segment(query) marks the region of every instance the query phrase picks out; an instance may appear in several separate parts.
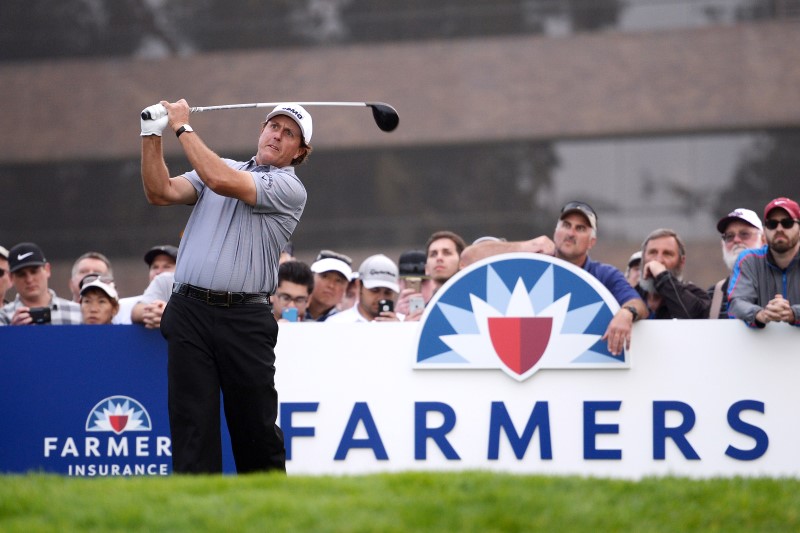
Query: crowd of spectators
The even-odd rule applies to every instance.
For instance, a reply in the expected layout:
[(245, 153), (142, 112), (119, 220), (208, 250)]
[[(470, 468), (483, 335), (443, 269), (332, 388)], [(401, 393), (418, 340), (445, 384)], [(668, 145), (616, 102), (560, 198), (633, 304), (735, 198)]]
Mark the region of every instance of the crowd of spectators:
[[(800, 208), (796, 201), (777, 197), (764, 208), (762, 218), (751, 209), (735, 208), (717, 222), (726, 276), (705, 290), (683, 278), (688, 253), (682, 237), (666, 227), (650, 232), (622, 269), (592, 260), (589, 254), (597, 242), (599, 215), (586, 202), (569, 202), (562, 209), (552, 237), (543, 235), (523, 242), (484, 235), (468, 245), (462, 236), (444, 229), (431, 234), (423, 248), (406, 250), (396, 261), (383, 254), (371, 255), (355, 268), (350, 256), (331, 250), (321, 250), (310, 265), (295, 258), (291, 241), (281, 255), (277, 287), (271, 298), (274, 317), (280, 322), (374, 322), (419, 320), (434, 294), (461, 269), (483, 258), (510, 252), (548, 253), (582, 268), (599, 279), (616, 298), (621, 308), (612, 319), (605, 337), (613, 354), (630, 344), (632, 323), (642, 319), (741, 319), (750, 327), (761, 328), (774, 321), (800, 325)], [(172, 245), (155, 245), (144, 254), (149, 284), (136, 296), (119, 298), (111, 263), (105, 255), (94, 250), (81, 254), (72, 265), (69, 282), (71, 298), (60, 298), (50, 286), (51, 267), (39, 245), (24, 241), (10, 248), (0, 247), (0, 325), (63, 324), (139, 324), (147, 328), (157, 328), (172, 291), (178, 248)]]

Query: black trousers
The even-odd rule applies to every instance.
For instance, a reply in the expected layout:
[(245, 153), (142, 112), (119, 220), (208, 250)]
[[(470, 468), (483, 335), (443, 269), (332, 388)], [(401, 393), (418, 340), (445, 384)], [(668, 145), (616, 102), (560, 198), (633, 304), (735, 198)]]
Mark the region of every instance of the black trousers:
[(278, 326), (268, 305), (233, 305), (229, 307), (214, 306), (173, 293), (162, 317), (161, 331), (168, 343), (168, 406), (172, 443), (173, 473), (222, 473), (222, 458), (220, 408), (220, 390), (223, 396), (224, 410), (238, 473), (274, 470), (285, 471), (285, 452), (282, 432), (276, 424), (278, 400), (274, 382), (275, 368), (274, 348), (277, 342)]

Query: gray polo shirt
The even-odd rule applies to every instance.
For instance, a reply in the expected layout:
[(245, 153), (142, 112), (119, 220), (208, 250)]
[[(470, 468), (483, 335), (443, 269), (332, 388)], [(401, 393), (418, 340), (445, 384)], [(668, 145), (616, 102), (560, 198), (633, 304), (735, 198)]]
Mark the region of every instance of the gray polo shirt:
[(256, 206), (251, 206), (237, 199), (219, 195), (206, 186), (194, 170), (183, 175), (197, 190), (198, 198), (189, 219), (180, 244), (174, 281), (220, 291), (243, 292), (273, 292), (277, 284), (277, 270), (280, 251), (290, 238), (299, 221), (305, 206), (307, 195), (305, 188), (294, 172), (294, 167), (257, 166), (253, 158), (245, 162), (222, 159), (229, 167), (250, 172), (255, 184), (257, 193)]

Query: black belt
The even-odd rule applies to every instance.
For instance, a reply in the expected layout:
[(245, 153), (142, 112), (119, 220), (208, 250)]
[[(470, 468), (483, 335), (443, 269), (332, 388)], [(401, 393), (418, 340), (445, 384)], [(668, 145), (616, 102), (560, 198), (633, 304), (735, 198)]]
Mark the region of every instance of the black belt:
[(175, 282), (173, 285), (173, 293), (183, 295), (193, 299), (199, 300), (209, 305), (226, 306), (241, 304), (270, 304), (270, 293), (264, 293), (225, 292), (206, 289), (188, 284)]

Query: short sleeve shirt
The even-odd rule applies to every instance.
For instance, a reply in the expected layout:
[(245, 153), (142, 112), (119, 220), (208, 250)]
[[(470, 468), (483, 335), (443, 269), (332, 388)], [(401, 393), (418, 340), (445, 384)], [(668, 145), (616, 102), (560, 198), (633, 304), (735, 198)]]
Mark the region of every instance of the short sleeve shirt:
[(307, 192), (291, 167), (258, 166), (252, 158), (245, 162), (222, 159), (229, 167), (250, 172), (257, 191), (256, 204), (252, 206), (237, 199), (219, 195), (205, 185), (195, 170), (183, 175), (197, 191), (198, 199), (189, 218), (179, 249), (174, 281), (219, 291), (244, 292), (273, 292), (277, 284), (277, 267), (281, 249), (290, 238), (300, 219), (306, 203)]

